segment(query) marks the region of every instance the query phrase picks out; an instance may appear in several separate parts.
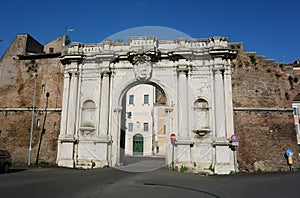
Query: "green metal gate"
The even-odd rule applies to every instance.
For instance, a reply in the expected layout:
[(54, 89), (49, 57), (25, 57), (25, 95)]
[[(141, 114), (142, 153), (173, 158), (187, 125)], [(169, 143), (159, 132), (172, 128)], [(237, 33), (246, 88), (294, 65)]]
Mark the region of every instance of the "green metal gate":
[(143, 141), (144, 139), (142, 135), (140, 134), (136, 134), (135, 136), (134, 134), (133, 141), (133, 155), (143, 155)]

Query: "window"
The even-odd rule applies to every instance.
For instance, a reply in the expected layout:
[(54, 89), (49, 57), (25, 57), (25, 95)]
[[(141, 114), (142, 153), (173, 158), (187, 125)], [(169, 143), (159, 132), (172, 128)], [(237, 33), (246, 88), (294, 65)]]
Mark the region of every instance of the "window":
[(131, 132), (133, 131), (133, 123), (128, 123), (128, 131)]
[(134, 104), (134, 95), (129, 95), (129, 104)]
[(298, 107), (293, 107), (293, 112), (294, 116), (299, 116), (299, 112)]
[(144, 104), (149, 104), (149, 95), (147, 94), (145, 95), (144, 96)]
[(53, 53), (54, 52), (54, 48), (49, 48), (49, 53)]
[(166, 133), (166, 125), (164, 125), (164, 136)]
[(45, 93), (45, 85), (43, 84), (41, 88), (41, 93)]
[(38, 128), (40, 125), (40, 119), (37, 119), (37, 124), (36, 124)]
[(149, 130), (149, 123), (144, 123), (144, 132), (148, 132)]

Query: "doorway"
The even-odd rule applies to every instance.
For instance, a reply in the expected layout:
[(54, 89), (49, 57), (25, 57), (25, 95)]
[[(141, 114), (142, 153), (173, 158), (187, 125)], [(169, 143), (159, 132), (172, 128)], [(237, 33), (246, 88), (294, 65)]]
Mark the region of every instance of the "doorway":
[(133, 155), (136, 156), (143, 156), (144, 140), (143, 136), (140, 134), (136, 134), (135, 136), (134, 134), (133, 141)]

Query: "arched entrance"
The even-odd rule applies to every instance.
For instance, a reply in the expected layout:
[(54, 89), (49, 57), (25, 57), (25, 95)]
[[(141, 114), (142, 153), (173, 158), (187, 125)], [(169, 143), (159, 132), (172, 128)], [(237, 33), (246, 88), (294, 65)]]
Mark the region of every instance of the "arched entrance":
[(133, 137), (133, 156), (140, 155), (138, 156), (142, 156), (143, 155), (144, 145), (144, 137), (140, 134), (135, 134)]
[[(166, 144), (165, 152), (167, 165), (171, 164), (174, 156), (175, 166), (185, 166), (196, 172), (205, 170), (213, 165), (215, 173), (226, 174), (234, 170), (234, 163), (232, 151), (229, 147), (229, 138), (234, 132), (231, 81), (231, 61), (237, 53), (229, 47), (227, 38), (215, 37), (204, 39), (181, 39), (165, 41), (159, 41), (156, 37), (147, 36), (130, 38), (128, 42), (113, 42), (107, 39), (98, 44), (91, 44), (87, 45), (76, 43), (71, 44), (61, 59), (64, 69), (64, 88), (61, 124), (58, 146), (57, 162), (59, 166), (87, 168), (94, 163), (96, 167), (113, 166), (119, 166), (125, 154), (126, 145), (126, 130), (130, 127), (126, 121), (126, 117), (131, 113), (125, 108), (127, 99), (132, 101), (125, 96), (129, 89), (139, 84), (151, 84), (163, 93), (166, 99), (163, 112), (165, 119), (165, 124), (163, 128), (165, 132)], [(170, 133), (175, 133), (177, 138), (173, 154), (169, 138)], [(154, 146), (160, 142), (157, 138), (152, 144), (151, 151), (162, 151)], [(147, 123), (141, 121), (140, 125), (147, 129)], [(143, 145), (147, 144), (144, 134)], [(196, 120), (202, 121), (198, 124), (194, 124)], [(147, 153), (144, 146), (143, 154)], [(147, 101), (147, 95), (142, 99)]]
[[(132, 156), (157, 157), (164, 158), (165, 156), (167, 141), (167, 129), (166, 125), (167, 123), (165, 113), (166, 107), (166, 101), (167, 101), (165, 93), (160, 86), (153, 82), (146, 82), (148, 83), (140, 82), (141, 83), (134, 82), (125, 87), (122, 96), (121, 94), (122, 108), (121, 112), (120, 147), (120, 157), (119, 161), (121, 165), (128, 160), (126, 158), (131, 158)], [(136, 134), (140, 134), (143, 138), (142, 145), (140, 140), (135, 141)]]

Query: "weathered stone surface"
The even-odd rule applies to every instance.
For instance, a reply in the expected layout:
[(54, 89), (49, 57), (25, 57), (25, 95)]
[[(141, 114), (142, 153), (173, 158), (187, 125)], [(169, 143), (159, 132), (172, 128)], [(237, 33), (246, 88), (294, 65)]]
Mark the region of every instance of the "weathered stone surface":
[[(235, 133), (239, 135), (240, 139), (238, 150), (239, 169), (242, 171), (254, 171), (259, 168), (266, 171), (289, 170), (284, 155), (286, 149), (291, 148), (297, 153), (298, 150), (291, 103), (285, 94), (293, 91), (293, 85), (289, 79), (293, 76), (291, 71), (284, 69), (283, 65), (273, 63), (269, 64), (266, 60), (260, 57), (240, 51), (239, 55), (234, 64), (232, 79), (234, 114), (234, 127)], [(298, 165), (298, 155), (294, 154), (294, 162)]]

